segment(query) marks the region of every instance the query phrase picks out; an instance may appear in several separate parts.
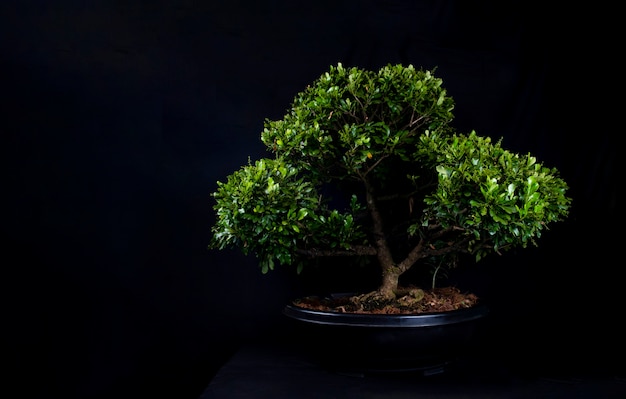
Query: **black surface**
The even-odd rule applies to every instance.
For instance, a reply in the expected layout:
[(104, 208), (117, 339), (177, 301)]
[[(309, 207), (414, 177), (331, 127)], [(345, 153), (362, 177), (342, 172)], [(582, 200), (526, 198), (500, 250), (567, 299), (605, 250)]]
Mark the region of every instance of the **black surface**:
[(597, 375), (572, 373), (567, 374), (555, 373), (538, 374), (532, 363), (522, 366), (527, 370), (516, 370), (496, 359), (469, 355), (458, 360), (453, 367), (440, 373), (425, 375), (421, 373), (396, 373), (348, 374), (337, 372), (321, 366), (302, 353), (298, 347), (292, 344), (251, 344), (241, 348), (219, 371), (203, 393), (198, 399), (266, 399), (351, 398), (358, 399), (381, 398), (397, 399), (418, 398), (445, 399), (462, 398), (556, 398), (571, 399), (622, 399), (626, 397), (626, 377), (612, 374)]

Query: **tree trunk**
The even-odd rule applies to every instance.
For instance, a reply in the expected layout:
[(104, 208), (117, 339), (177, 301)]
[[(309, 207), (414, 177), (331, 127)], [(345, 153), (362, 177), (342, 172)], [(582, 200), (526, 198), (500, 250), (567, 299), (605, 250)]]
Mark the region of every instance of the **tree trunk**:
[(382, 267), (382, 281), (381, 285), (379, 289), (380, 294), (386, 298), (391, 299), (395, 298), (399, 283), (399, 278), (401, 274), (400, 269), (394, 266), (390, 267)]

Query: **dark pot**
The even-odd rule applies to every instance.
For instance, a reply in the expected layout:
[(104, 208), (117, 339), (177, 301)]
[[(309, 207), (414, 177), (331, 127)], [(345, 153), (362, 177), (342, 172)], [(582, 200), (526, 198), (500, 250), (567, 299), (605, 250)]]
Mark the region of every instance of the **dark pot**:
[(488, 313), (487, 307), (482, 305), (446, 312), (410, 315), (377, 315), (316, 311), (298, 307), (291, 304), (284, 307), (283, 314), (294, 321), (295, 342), (302, 344), (307, 353), (324, 366), (337, 371), (349, 373), (367, 373), (415, 371), (428, 375), (442, 373), (464, 354), (475, 335), (478, 325)]

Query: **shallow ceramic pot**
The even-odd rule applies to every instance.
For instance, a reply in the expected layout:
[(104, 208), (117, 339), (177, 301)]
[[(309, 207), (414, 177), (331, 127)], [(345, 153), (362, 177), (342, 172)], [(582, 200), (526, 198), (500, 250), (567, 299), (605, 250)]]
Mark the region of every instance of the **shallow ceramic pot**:
[(462, 356), (475, 337), (478, 326), (488, 313), (488, 306), (480, 304), (471, 308), (435, 313), (409, 315), (367, 314), (359, 314), (321, 311), (306, 309), (290, 304), (283, 309), (283, 314), (293, 320), (295, 342), (301, 343), (306, 352), (317, 362), (332, 370), (349, 373), (412, 372), (419, 372), (423, 374), (435, 374), (443, 372)]

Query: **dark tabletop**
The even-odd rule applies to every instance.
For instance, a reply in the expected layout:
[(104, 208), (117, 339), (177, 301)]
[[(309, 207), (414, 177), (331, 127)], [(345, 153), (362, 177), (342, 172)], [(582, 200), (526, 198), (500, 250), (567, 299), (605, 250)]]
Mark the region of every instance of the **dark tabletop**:
[(528, 372), (524, 372), (524, 366), (513, 368), (501, 362), (495, 357), (482, 357), (469, 354), (441, 372), (412, 372), (376, 374), (348, 373), (333, 370), (318, 363), (291, 344), (266, 343), (262, 344), (251, 343), (241, 348), (217, 373), (199, 399), (223, 399), (338, 398), (539, 398), (626, 398), (626, 380), (624, 376), (607, 373), (595, 375), (591, 373), (533, 373), (529, 364)]

